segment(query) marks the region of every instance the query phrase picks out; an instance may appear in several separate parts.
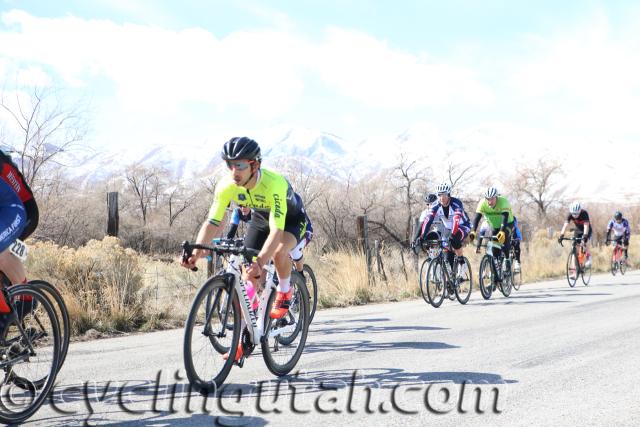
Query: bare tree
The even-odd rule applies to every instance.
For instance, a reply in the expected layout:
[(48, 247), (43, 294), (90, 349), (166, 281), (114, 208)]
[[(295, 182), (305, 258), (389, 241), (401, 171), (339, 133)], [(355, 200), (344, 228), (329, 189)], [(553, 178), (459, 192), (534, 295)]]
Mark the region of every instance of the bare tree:
[(532, 166), (521, 166), (518, 168), (514, 178), (510, 181), (509, 186), (512, 191), (523, 203), (535, 206), (538, 220), (546, 220), (549, 208), (555, 204), (561, 201), (566, 189), (566, 185), (561, 185), (558, 180), (564, 173), (561, 164), (557, 161), (542, 159), (538, 159), (536, 163)]
[(157, 204), (161, 183), (161, 175), (162, 171), (153, 167), (146, 167), (138, 165), (132, 165), (126, 169), (125, 174), (126, 179), (129, 184), (134, 195), (142, 218), (143, 225), (146, 225), (148, 217), (149, 209), (152, 203)]
[[(447, 166), (447, 178), (451, 186), (452, 190), (459, 194), (461, 193), (459, 189), (466, 187), (475, 177), (477, 170), (477, 165), (473, 164), (466, 165), (461, 163), (457, 163), (449, 162)], [(448, 157), (452, 158), (453, 156)]]
[[(420, 159), (409, 159), (407, 154), (401, 153), (397, 164), (393, 170), (393, 175), (396, 179), (397, 183), (397, 188), (402, 196), (402, 205), (404, 228), (402, 237), (390, 235), (397, 241), (402, 241), (407, 247), (411, 239), (411, 235), (413, 219), (416, 213), (414, 207), (419, 204), (421, 197), (417, 194), (422, 194), (423, 191), (415, 191), (422, 185), (426, 184), (427, 180), (427, 169), (421, 165)], [(388, 227), (385, 227), (385, 231), (387, 231)], [(384, 222), (387, 222), (386, 217)]]
[[(14, 99), (10, 97), (4, 92), (0, 95), (0, 108), (6, 112), (10, 121), (21, 135), (15, 141), (7, 142), (13, 152), (17, 153), (19, 166), (27, 182), (31, 187), (35, 187), (38, 179), (49, 164), (59, 164), (60, 155), (78, 144), (84, 137), (86, 133), (86, 120), (84, 110), (80, 103), (73, 105), (65, 105), (59, 100), (57, 92), (52, 89), (35, 87), (30, 89), (28, 93), (17, 91)], [(3, 139), (8, 140), (7, 134)]]

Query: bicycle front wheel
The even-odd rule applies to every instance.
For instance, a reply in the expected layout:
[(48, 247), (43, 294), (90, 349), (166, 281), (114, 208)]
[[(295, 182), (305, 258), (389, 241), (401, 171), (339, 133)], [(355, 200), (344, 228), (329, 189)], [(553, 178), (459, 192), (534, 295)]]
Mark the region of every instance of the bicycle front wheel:
[[(185, 327), (183, 354), (185, 368), (189, 382), (198, 391), (216, 392), (228, 375), (234, 361), (235, 351), (240, 340), (241, 318), (239, 302), (236, 293), (232, 290), (230, 294), (226, 284), (222, 277), (216, 276), (206, 281), (196, 295), (189, 313)], [(232, 349), (231, 353), (227, 358), (223, 357)]]
[(425, 302), (431, 305), (431, 302), (427, 288), (427, 276), (430, 259), (426, 258), (421, 265), (419, 278), (420, 284), (420, 288), (422, 296)]
[(59, 362), (58, 371), (60, 370), (66, 358), (70, 340), (70, 320), (68, 310), (60, 292), (51, 284), (43, 280), (32, 280), (28, 282), (39, 290), (44, 292), (51, 302), (56, 313), (61, 335), (61, 353)]
[(570, 287), (574, 287), (578, 279), (578, 261), (574, 251), (571, 251), (568, 256), (567, 262), (566, 273), (567, 280)]
[(468, 259), (465, 257), (463, 257), (464, 263), (462, 264), (458, 263), (457, 266), (456, 278), (455, 293), (456, 297), (461, 304), (466, 304), (470, 297), (472, 290), (473, 283), (472, 280), (472, 275), (471, 266)]
[[(264, 335), (261, 340), (262, 353), (266, 366), (273, 374), (280, 376), (288, 374), (296, 365), (304, 349), (308, 331), (309, 322), (308, 293), (303, 279), (298, 272), (293, 272), (290, 285), (294, 287), (294, 295), (299, 293), (300, 297), (297, 301), (297, 307), (291, 317), (287, 315), (280, 319), (272, 319), (269, 315), (275, 299), (275, 292), (271, 293), (267, 304)], [(295, 306), (291, 305), (290, 310)]]
[(618, 268), (617, 256), (615, 249), (614, 252), (612, 256), (610, 266), (610, 270), (613, 276), (615, 276), (617, 272)]
[(494, 277), (492, 269), (492, 257), (489, 255), (484, 255), (482, 259), (480, 264), (479, 273), (479, 285), (482, 297), (486, 300), (490, 299), (493, 289), (493, 285)]
[(313, 319), (316, 311), (318, 299), (318, 289), (317, 280), (315, 275), (312, 269), (308, 264), (304, 264), (303, 269), (305, 275), (308, 293), (309, 293), (309, 324)]
[(55, 311), (46, 295), (31, 285), (16, 285), (9, 289), (7, 293), (12, 309), (11, 313), (0, 315), (2, 326), (0, 341), (0, 351), (1, 355), (0, 366), (4, 375), (0, 382), (0, 395), (2, 399), (0, 406), (0, 422), (10, 424), (20, 423), (34, 414), (44, 402), (55, 381), (59, 364), (61, 349), (60, 331)]
[(444, 269), (443, 260), (441, 256), (439, 256), (430, 261), (427, 271), (427, 287), (428, 299), (433, 307), (438, 308), (442, 303), (444, 298), (446, 283), (446, 279)]

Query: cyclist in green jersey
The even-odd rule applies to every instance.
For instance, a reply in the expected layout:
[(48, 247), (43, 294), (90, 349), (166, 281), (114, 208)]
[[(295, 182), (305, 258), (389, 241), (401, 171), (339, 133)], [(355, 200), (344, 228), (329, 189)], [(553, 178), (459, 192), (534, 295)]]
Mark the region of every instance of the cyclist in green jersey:
[[(246, 272), (248, 276), (257, 279), (261, 277), (264, 265), (273, 258), (279, 281), (276, 296), (270, 316), (277, 319), (282, 317), (287, 313), (292, 297), (293, 290), (290, 285), (290, 279), (292, 267), (289, 252), (304, 238), (306, 231), (306, 214), (300, 198), (296, 197), (291, 185), (282, 175), (267, 169), (261, 168), (261, 154), (259, 146), (254, 140), (246, 137), (235, 137), (223, 144), (222, 156), (231, 174), (217, 187), (208, 218), (203, 224), (198, 235), (196, 243), (206, 244), (221, 231), (221, 224), (227, 207), (233, 201), (241, 207), (253, 208), (252, 216), (245, 237), (245, 246), (260, 251)], [(198, 259), (206, 256), (206, 251), (194, 250), (192, 257), (182, 264), (186, 267), (192, 267)]]
[[(494, 187), (488, 187), (484, 195), (484, 199), (479, 202), (476, 211), (476, 216), (472, 225), (472, 230), (469, 236), (472, 242), (476, 237), (476, 230), (480, 221), (483, 216), (487, 222), (491, 231), (491, 235), (496, 237), (502, 248), (507, 263), (510, 263), (509, 254), (511, 242), (511, 235), (513, 231), (514, 222), (514, 218), (510, 203), (505, 197), (499, 195), (498, 190)], [(497, 256), (499, 254), (493, 253)]]

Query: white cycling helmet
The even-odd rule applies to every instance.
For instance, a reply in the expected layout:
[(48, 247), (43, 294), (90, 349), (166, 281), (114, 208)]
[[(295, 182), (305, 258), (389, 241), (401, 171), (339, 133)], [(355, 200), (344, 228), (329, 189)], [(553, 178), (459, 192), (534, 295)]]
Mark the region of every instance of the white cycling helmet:
[(492, 198), (498, 196), (498, 191), (496, 187), (488, 187), (485, 192), (484, 197), (487, 199)]
[(570, 206), (569, 210), (571, 214), (579, 214), (581, 211), (581, 206), (579, 202), (575, 202)]
[(447, 183), (442, 183), (436, 187), (436, 192), (438, 195), (446, 193), (446, 194), (450, 194), (451, 192), (451, 186)]

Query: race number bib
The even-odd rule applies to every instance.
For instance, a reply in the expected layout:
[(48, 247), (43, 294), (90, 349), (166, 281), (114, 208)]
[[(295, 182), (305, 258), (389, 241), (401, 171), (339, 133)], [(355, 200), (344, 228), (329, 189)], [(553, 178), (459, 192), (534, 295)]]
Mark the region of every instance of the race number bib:
[(28, 248), (26, 244), (22, 241), (18, 239), (15, 242), (10, 245), (10, 252), (20, 259), (23, 262), (25, 262), (27, 258), (28, 252)]

